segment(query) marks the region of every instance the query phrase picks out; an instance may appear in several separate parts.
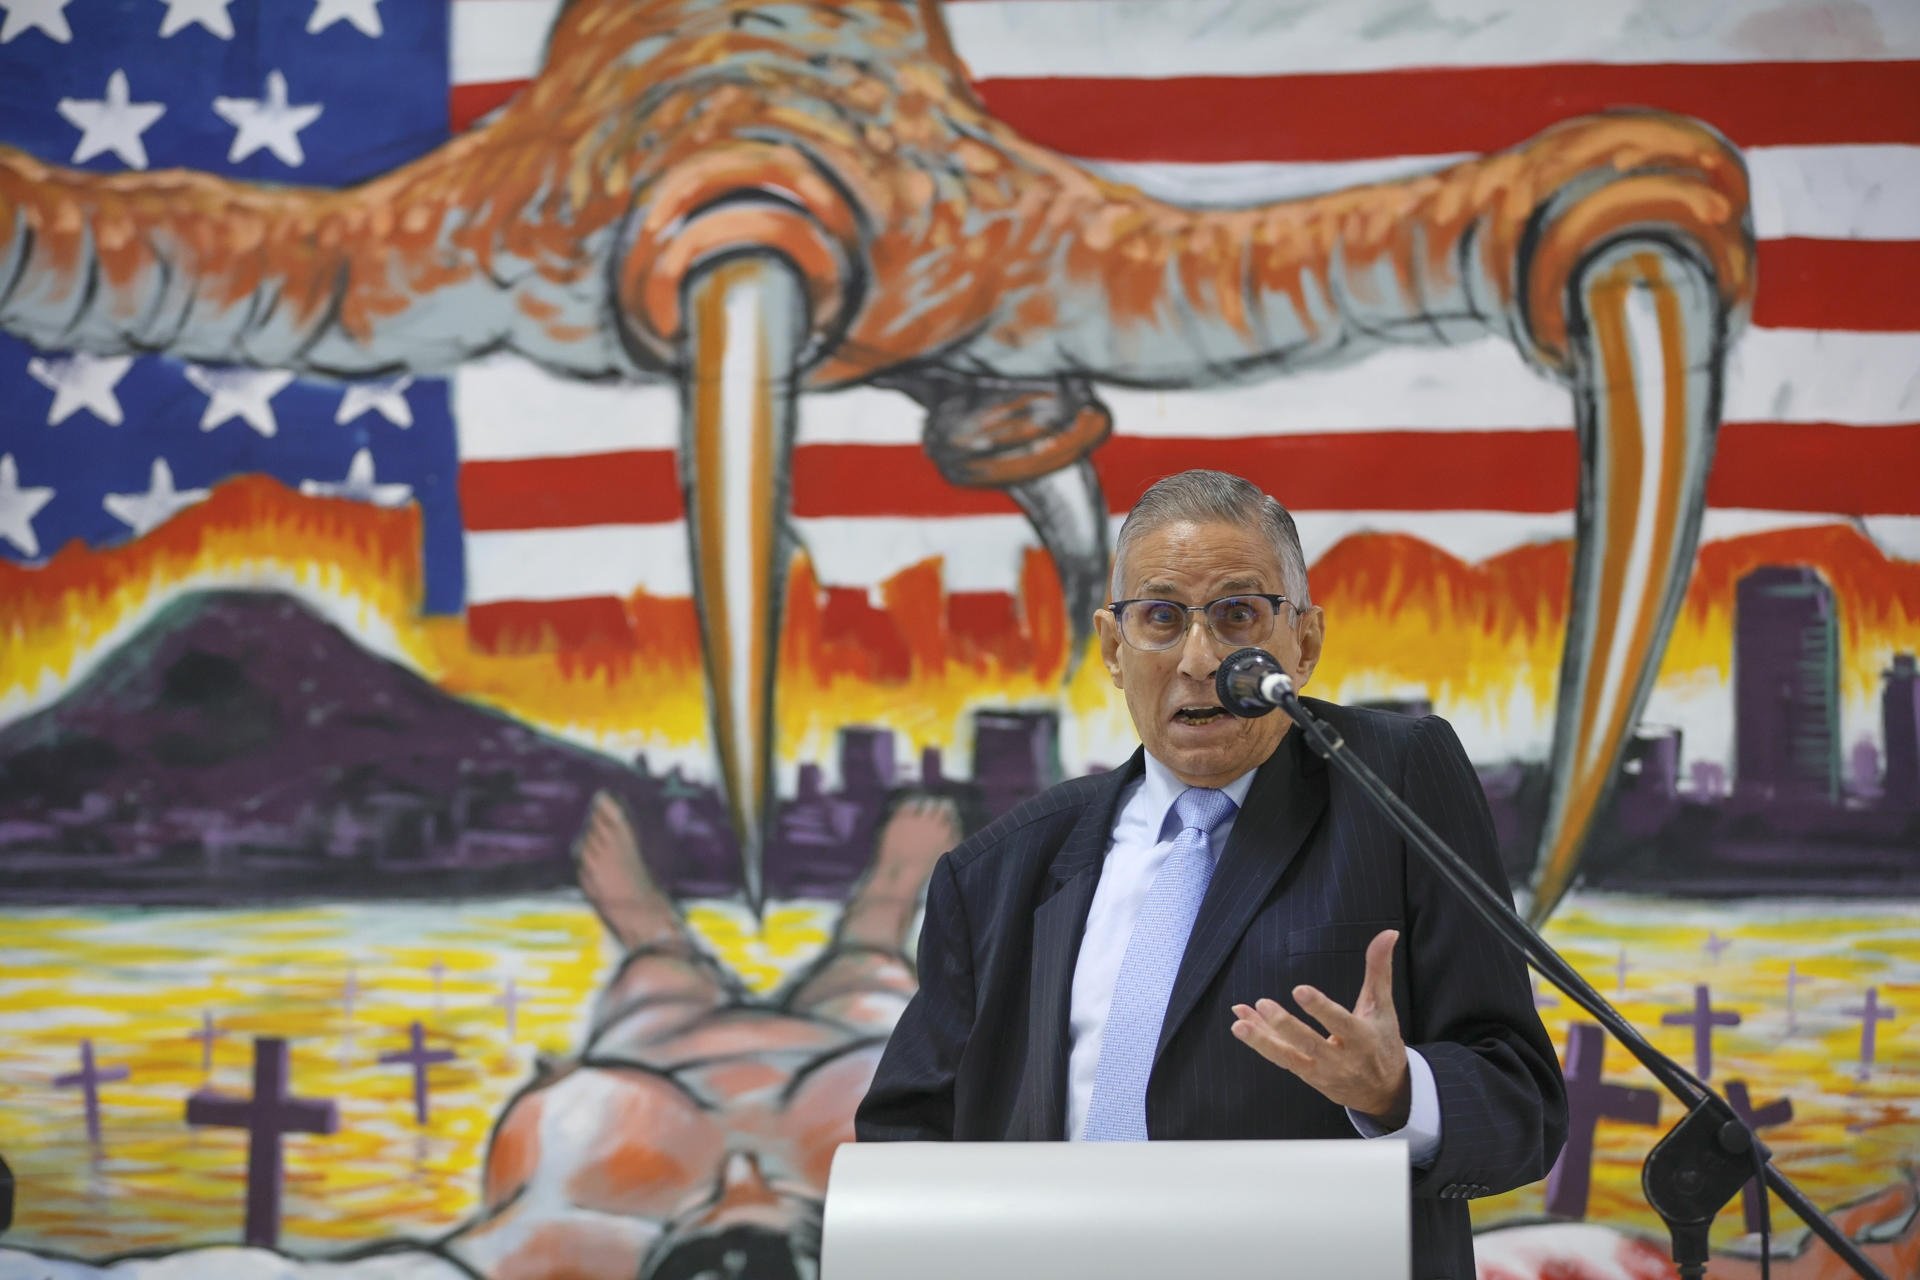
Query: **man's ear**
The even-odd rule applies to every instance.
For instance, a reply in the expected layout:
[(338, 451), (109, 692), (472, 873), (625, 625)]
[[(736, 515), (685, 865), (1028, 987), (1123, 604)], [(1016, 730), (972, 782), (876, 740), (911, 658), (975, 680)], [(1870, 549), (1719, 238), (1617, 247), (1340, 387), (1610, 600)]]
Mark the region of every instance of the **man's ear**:
[(1324, 612), (1319, 606), (1312, 606), (1300, 612), (1296, 625), (1296, 637), (1299, 651), (1298, 668), (1294, 674), (1296, 688), (1304, 688), (1315, 670), (1321, 657), (1324, 641)]
[(1113, 685), (1117, 688), (1123, 688), (1118, 653), (1121, 642), (1118, 632), (1117, 622), (1110, 610), (1104, 607), (1096, 609), (1093, 616), (1095, 627), (1099, 637), (1102, 663), (1108, 671)]

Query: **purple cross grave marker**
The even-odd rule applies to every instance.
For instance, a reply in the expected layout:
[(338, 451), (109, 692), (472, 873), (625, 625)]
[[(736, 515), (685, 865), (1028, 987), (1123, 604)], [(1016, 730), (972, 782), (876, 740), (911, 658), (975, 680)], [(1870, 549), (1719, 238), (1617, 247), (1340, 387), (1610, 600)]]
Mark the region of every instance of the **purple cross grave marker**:
[(239, 1097), (210, 1090), (198, 1091), (187, 1100), (186, 1120), (189, 1125), (245, 1128), (250, 1135), (244, 1241), (249, 1246), (272, 1248), (277, 1245), (280, 1221), (283, 1168), (282, 1137), (289, 1133), (333, 1134), (338, 1128), (337, 1108), (333, 1101), (298, 1098), (289, 1093), (289, 1054), (286, 1039), (260, 1036), (254, 1040), (253, 1091), (251, 1097)]
[(1662, 1025), (1675, 1026), (1691, 1026), (1694, 1031), (1694, 1048), (1695, 1072), (1703, 1080), (1711, 1079), (1712, 1061), (1712, 1030), (1717, 1026), (1740, 1026), (1742, 1019), (1739, 1013), (1729, 1010), (1716, 1010), (1711, 1007), (1709, 986), (1699, 983), (1695, 988), (1694, 1007), (1689, 1011), (1676, 1011), (1663, 1014)]
[(1615, 966), (1617, 995), (1625, 996), (1627, 988), (1627, 974), (1631, 967), (1629, 963), (1626, 947), (1621, 947), (1618, 952)]
[(1658, 1125), (1659, 1095), (1655, 1090), (1608, 1084), (1601, 1078), (1607, 1037), (1597, 1023), (1577, 1022), (1569, 1026), (1569, 1039), (1564, 1066), (1570, 1124), (1564, 1149), (1547, 1177), (1546, 1206), (1549, 1214), (1568, 1219), (1583, 1219), (1589, 1199), (1596, 1124), (1603, 1117), (1648, 1126)]
[(383, 1064), (407, 1064), (413, 1068), (416, 1124), (426, 1126), (429, 1115), (429, 1091), (428, 1066), (455, 1060), (457, 1056), (452, 1050), (429, 1050), (425, 1048), (423, 1025), (416, 1019), (410, 1027), (410, 1049), (381, 1055), (379, 1061)]
[(1863, 1006), (1841, 1010), (1847, 1015), (1862, 1018), (1862, 1024), (1857, 1079), (1864, 1081), (1870, 1077), (1876, 1054), (1877, 1038), (1877, 1024), (1881, 1021), (1889, 1020), (1896, 1016), (1896, 1010), (1890, 1007), (1882, 1007), (1879, 1003), (1876, 986), (1871, 986), (1866, 989)]
[(81, 1070), (56, 1077), (54, 1084), (62, 1088), (78, 1087), (82, 1093), (89, 1142), (97, 1148), (102, 1142), (102, 1135), (98, 1086), (102, 1084), (127, 1079), (130, 1073), (127, 1067), (119, 1066), (101, 1069), (96, 1064), (92, 1039), (88, 1038), (80, 1041)]
[(1715, 930), (1710, 930), (1706, 940), (1703, 944), (1703, 949), (1709, 953), (1712, 963), (1717, 964), (1722, 952), (1728, 949), (1732, 944), (1732, 940), (1721, 938)]
[[(1786, 1123), (1794, 1117), (1791, 1099), (1782, 1098), (1757, 1108), (1753, 1106), (1747, 1084), (1743, 1081), (1735, 1080), (1727, 1083), (1724, 1093), (1734, 1112), (1754, 1131)], [(1746, 1228), (1751, 1233), (1758, 1233), (1766, 1223), (1765, 1189), (1758, 1181), (1749, 1179), (1742, 1191)]]
[(200, 1042), (202, 1049), (202, 1067), (203, 1077), (211, 1074), (214, 1048), (215, 1042), (227, 1034), (219, 1029), (210, 1010), (203, 1010), (201, 1029), (187, 1034), (188, 1039)]
[(502, 994), (493, 1002), (503, 1009), (505, 1018), (505, 1033), (509, 1045), (515, 1041), (517, 1034), (517, 1013), (519, 998), (515, 979), (509, 977), (505, 982)]

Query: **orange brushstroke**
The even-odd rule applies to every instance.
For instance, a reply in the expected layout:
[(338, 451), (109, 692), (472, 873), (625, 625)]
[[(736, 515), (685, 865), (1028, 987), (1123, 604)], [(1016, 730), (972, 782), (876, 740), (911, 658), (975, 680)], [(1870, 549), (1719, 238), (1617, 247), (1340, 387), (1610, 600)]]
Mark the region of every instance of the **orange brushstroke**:
[(1572, 544), (1562, 541), (1521, 547), (1472, 566), (1415, 537), (1393, 534), (1360, 534), (1343, 539), (1321, 557), (1312, 568), (1313, 595), (1328, 617), (1325, 657), (1314, 680), (1314, 693), (1339, 702), (1420, 690), (1441, 708), (1464, 699), (1504, 700), (1516, 692), (1530, 693), (1537, 707), (1552, 706), (1569, 604)]
[(204, 502), (185, 511), (149, 535), (116, 548), (94, 551), (75, 540), (37, 569), (0, 562), (0, 598), (6, 601), (6, 625), (0, 636), (0, 697), (65, 682), (88, 656), (124, 637), (129, 627), (192, 584), (280, 586), (321, 595), (359, 607), (366, 622), (414, 616), (421, 600), (420, 521), (415, 509), (389, 510), (299, 496), (270, 478), (248, 477), (224, 483)]
[[(1315, 597), (1328, 613), (1327, 655), (1315, 680), (1315, 693), (1340, 701), (1421, 689), (1442, 709), (1465, 700), (1502, 704), (1517, 694), (1528, 694), (1543, 716), (1553, 703), (1568, 607), (1572, 544), (1562, 541), (1520, 547), (1472, 566), (1410, 536), (1357, 534), (1336, 545), (1312, 566)], [(1835, 591), (1841, 630), (1842, 696), (1855, 700), (1875, 694), (1890, 653), (1920, 645), (1920, 564), (1891, 560), (1852, 525), (1830, 525), (1743, 536), (1704, 545), (1661, 666), (1661, 682), (1731, 677), (1734, 594), (1738, 579), (1764, 564), (1804, 565), (1818, 569)]]
[[(940, 561), (930, 559), (896, 574), (874, 592), (820, 587), (804, 557), (797, 559), (790, 578), (777, 714), (780, 752), (789, 758), (825, 752), (839, 726), (853, 722), (893, 726), (916, 744), (956, 748), (967, 710), (977, 705), (1057, 704), (1067, 630), (1056, 574), (1044, 553), (1030, 549), (1023, 564), (1019, 597), (989, 593), (945, 594)], [(1076, 713), (1105, 705), (1104, 675), (1090, 676), (1098, 664), (1087, 663), (1065, 697)]]
[(483, 1203), (490, 1208), (497, 1208), (524, 1188), (537, 1165), (540, 1153), (539, 1127), (544, 1111), (545, 1098), (534, 1096), (513, 1112), (497, 1132), (488, 1152), (483, 1185)]

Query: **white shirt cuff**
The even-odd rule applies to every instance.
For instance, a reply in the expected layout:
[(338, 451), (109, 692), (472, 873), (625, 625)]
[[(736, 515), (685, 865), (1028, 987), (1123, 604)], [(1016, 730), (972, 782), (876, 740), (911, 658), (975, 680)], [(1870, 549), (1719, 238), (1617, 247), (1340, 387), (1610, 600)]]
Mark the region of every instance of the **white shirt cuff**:
[(1408, 1141), (1410, 1162), (1414, 1168), (1424, 1168), (1431, 1165), (1437, 1156), (1441, 1145), (1441, 1119), (1436, 1086), (1430, 1066), (1421, 1054), (1408, 1047), (1406, 1051), (1411, 1087), (1411, 1102), (1408, 1121), (1403, 1128), (1393, 1131), (1383, 1130), (1368, 1117), (1349, 1108), (1347, 1113), (1356, 1130), (1365, 1138), (1398, 1137)]

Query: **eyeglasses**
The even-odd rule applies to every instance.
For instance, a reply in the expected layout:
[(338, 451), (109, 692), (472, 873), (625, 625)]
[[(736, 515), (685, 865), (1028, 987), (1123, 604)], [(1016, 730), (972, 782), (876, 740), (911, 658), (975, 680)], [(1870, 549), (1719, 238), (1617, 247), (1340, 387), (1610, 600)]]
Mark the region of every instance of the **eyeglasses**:
[(1132, 599), (1112, 601), (1107, 606), (1115, 618), (1121, 638), (1134, 648), (1146, 651), (1163, 651), (1181, 643), (1190, 628), (1190, 614), (1201, 613), (1214, 640), (1235, 647), (1260, 644), (1272, 635), (1280, 604), (1291, 603), (1285, 595), (1243, 594), (1221, 597), (1198, 607), (1161, 599)]

